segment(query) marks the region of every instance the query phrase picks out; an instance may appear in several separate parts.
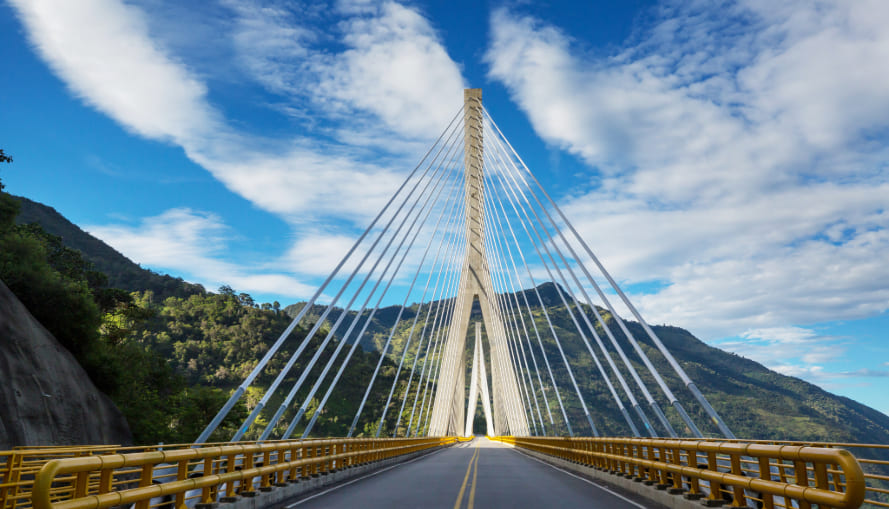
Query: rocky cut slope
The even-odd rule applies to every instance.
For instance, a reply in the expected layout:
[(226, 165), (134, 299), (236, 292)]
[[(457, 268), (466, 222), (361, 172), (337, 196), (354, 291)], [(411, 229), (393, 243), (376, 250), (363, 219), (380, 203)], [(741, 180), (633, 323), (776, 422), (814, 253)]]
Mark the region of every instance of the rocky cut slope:
[(0, 450), (7, 450), (17, 446), (42, 445), (131, 444), (132, 438), (126, 420), (108, 397), (98, 391), (85, 372), (75, 359), (28, 311), (9, 289), (0, 280), (0, 373), (3, 379), (0, 388)]

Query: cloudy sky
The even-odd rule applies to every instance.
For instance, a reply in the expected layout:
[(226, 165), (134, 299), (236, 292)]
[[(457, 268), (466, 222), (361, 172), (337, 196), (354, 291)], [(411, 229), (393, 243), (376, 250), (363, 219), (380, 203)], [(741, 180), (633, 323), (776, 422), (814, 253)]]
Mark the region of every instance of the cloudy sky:
[(889, 412), (889, 177), (889, 3), (882, 0), (819, 1), (590, 2), (531, 7), (522, 2), (381, 3), (359, 0), (323, 4), (270, 0), (217, 0), (197, 3), (168, 0), (8, 0), (0, 5), (0, 49), (5, 79), (0, 80), (0, 146), (15, 158), (0, 174), (9, 191), (46, 203), (142, 265), (215, 288), (226, 283), (263, 301), (307, 299), (460, 108), (463, 87), (483, 87), (485, 104), (512, 143), (651, 322), (682, 326), (706, 341)]

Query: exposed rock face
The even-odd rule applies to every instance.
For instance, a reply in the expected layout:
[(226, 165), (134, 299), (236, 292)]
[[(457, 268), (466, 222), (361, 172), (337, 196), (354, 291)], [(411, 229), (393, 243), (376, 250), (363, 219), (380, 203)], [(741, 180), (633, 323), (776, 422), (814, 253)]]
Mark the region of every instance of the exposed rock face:
[(75, 359), (29, 312), (1, 280), (0, 283), (0, 450), (6, 450), (15, 446), (44, 445), (131, 444), (132, 437), (124, 417), (107, 396), (99, 392)]

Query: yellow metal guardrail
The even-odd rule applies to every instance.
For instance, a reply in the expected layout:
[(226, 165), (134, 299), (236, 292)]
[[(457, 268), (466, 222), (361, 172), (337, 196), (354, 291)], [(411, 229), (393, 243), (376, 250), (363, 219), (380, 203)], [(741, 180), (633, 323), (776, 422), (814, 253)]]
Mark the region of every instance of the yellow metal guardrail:
[(30, 507), (31, 490), (35, 476), (44, 464), (53, 459), (88, 456), (98, 454), (111, 454), (126, 450), (130, 452), (140, 452), (151, 449), (156, 451), (157, 447), (149, 448), (123, 448), (114, 445), (104, 446), (68, 447), (50, 446), (20, 447), (10, 451), (0, 451), (0, 509), (17, 509)]
[(650, 439), (495, 437), (499, 441), (652, 484), (676, 494), (684, 493), (688, 497), (733, 502), (733, 506), (746, 506), (751, 502), (760, 507), (799, 507), (805, 509), (816, 503), (819, 507), (858, 508), (865, 500), (865, 476), (858, 462), (852, 454), (845, 449), (730, 441)]
[[(439, 438), (387, 439), (327, 439), (183, 447), (133, 452), (136, 448), (115, 451), (110, 448), (86, 448), (54, 449), (63, 456), (43, 461), (38, 471), (22, 472), (17, 483), (0, 483), (0, 489), (15, 488), (15, 495), (2, 500), (2, 509), (99, 509), (135, 503), (135, 509), (146, 509), (164, 503), (180, 509), (198, 503), (214, 503), (227, 496), (250, 495), (292, 482), (379, 460), (454, 443), (456, 439), (452, 437)], [(53, 449), (38, 449), (42, 453), (50, 454)], [(21, 499), (24, 493), (30, 494), (30, 500)], [(38, 462), (33, 456), (29, 461)]]
[[(31, 507), (31, 493), (35, 477), (44, 464), (55, 459), (115, 454), (126, 454), (171, 449), (195, 447), (191, 444), (160, 444), (148, 446), (129, 446), (125, 447), (118, 445), (84, 446), (36, 446), (18, 447), (10, 451), (0, 451), (0, 509), (27, 509)], [(229, 445), (228, 443), (208, 443), (199, 445), (203, 447)]]

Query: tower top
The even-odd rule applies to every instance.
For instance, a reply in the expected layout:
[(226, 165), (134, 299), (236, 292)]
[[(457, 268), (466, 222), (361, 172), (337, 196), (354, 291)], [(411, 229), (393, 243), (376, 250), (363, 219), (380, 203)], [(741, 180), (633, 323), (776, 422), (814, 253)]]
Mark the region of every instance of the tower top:
[(468, 88), (464, 90), (464, 102), (468, 102), (470, 100), (476, 99), (481, 102), (482, 96), (482, 88)]

